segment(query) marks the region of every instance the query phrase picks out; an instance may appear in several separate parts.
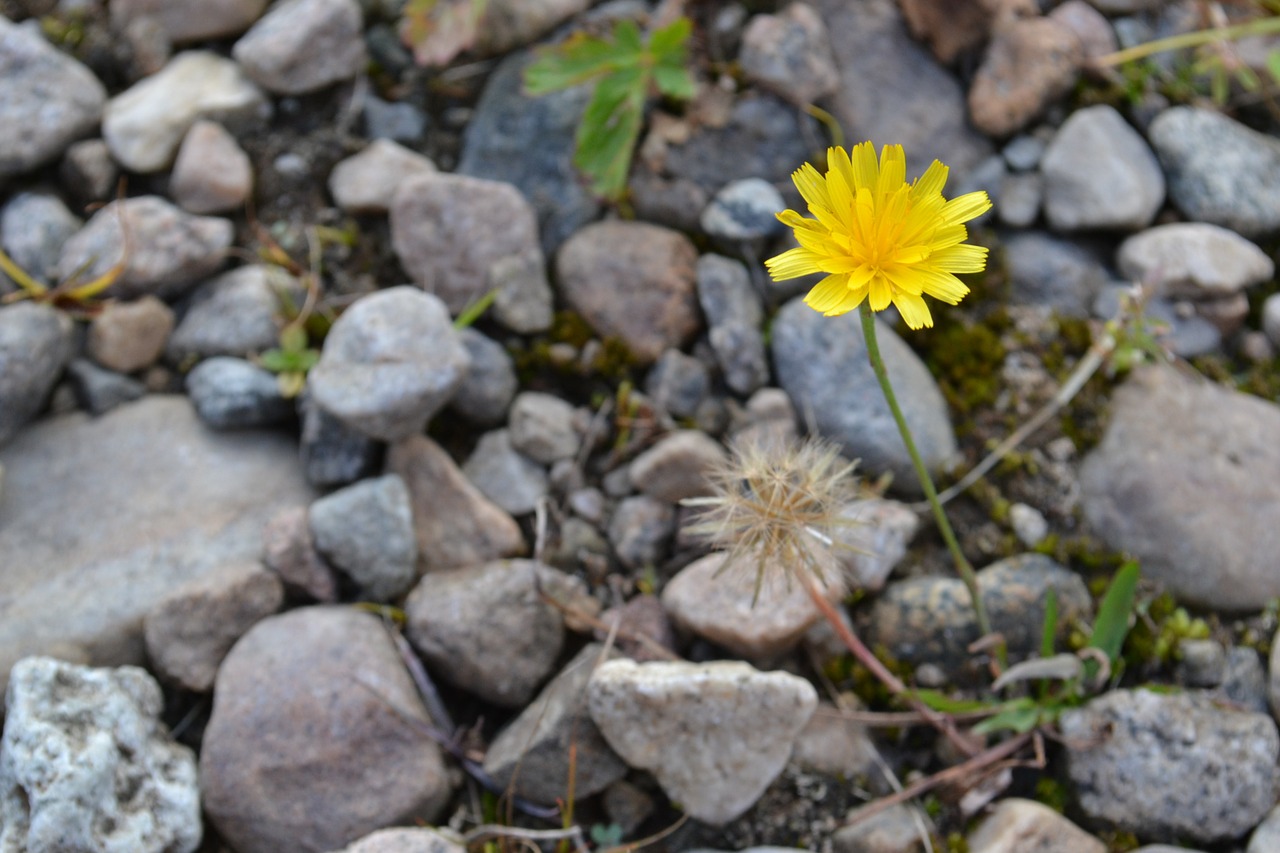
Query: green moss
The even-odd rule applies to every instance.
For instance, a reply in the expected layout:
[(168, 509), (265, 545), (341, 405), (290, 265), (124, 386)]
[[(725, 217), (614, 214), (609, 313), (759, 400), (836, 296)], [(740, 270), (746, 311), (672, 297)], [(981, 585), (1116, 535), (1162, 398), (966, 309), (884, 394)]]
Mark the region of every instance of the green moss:
[(1187, 610), (1179, 606), (1170, 593), (1163, 593), (1138, 606), (1139, 616), (1126, 639), (1123, 656), (1127, 662), (1133, 665), (1166, 665), (1177, 659), (1179, 642), (1185, 639), (1204, 639), (1210, 636), (1210, 628), (1203, 618), (1192, 617)]
[(1041, 776), (1035, 783), (1035, 799), (1047, 806), (1060, 813), (1064, 813), (1070, 800), (1069, 792), (1066, 786), (1059, 780), (1050, 776)]
[(919, 331), (906, 333), (907, 340), (920, 354), (939, 385), (956, 420), (957, 434), (962, 436), (972, 429), (972, 416), (978, 410), (989, 407), (996, 401), (1002, 386), (1002, 366), (1007, 352), (998, 333), (986, 323), (969, 323), (954, 319), (942, 312), (935, 312), (939, 325), (923, 334)]

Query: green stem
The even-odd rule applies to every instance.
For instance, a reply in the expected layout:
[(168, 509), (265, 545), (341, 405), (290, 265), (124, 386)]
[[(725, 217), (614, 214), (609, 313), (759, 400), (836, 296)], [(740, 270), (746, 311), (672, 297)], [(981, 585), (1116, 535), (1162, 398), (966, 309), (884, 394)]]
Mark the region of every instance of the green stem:
[(1100, 66), (1114, 66), (1171, 50), (1201, 46), (1216, 41), (1236, 40), (1247, 37), (1269, 35), (1280, 32), (1280, 17), (1256, 19), (1239, 24), (1184, 33), (1144, 43), (1100, 57), (1093, 62)]
[(969, 592), (980, 634), (984, 637), (993, 633), (980, 592), (974, 570), (963, 554), (947, 516), (940, 502), (932, 479), (919, 454), (911, 432), (896, 399), (880, 352), (876, 335), (874, 317), (868, 301), (863, 300), (860, 311), (868, 357), (911, 459), (918, 478), (933, 512), (934, 518), (950, 552), (957, 570)]

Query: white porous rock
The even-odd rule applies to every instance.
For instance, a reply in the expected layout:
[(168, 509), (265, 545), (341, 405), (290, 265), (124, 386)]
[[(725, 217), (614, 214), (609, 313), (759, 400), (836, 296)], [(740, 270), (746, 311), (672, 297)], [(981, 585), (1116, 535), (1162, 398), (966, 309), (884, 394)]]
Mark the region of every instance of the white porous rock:
[(142, 80), (107, 103), (102, 120), (102, 133), (113, 157), (128, 170), (144, 174), (162, 171), (172, 164), (181, 142), (193, 124), (201, 117), (237, 126), (259, 120), (269, 114), (270, 108), (263, 93), (245, 75), (237, 63), (208, 51), (192, 51), (178, 54), (159, 72)]
[(588, 711), (612, 748), (632, 767), (651, 771), (666, 794), (695, 819), (720, 826), (749, 809), (786, 765), (796, 739), (817, 706), (817, 693), (808, 681), (783, 672), (762, 672), (745, 663), (726, 661), (698, 664), (683, 662), (647, 662), (614, 659), (598, 666), (588, 686)]
[(199, 846), (202, 833), (195, 758), (188, 748), (174, 742), (158, 720), (164, 704), (159, 686), (143, 669), (130, 666), (99, 670), (44, 657), (27, 657), (15, 664), (10, 674), (4, 735), (0, 743), (0, 850), (39, 853), (94, 851), (141, 853), (190, 853)]

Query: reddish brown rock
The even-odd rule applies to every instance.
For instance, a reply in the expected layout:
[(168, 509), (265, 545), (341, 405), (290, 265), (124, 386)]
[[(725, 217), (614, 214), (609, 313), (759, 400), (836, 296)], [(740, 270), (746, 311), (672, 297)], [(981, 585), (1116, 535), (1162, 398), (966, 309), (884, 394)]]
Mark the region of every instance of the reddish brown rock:
[(996, 32), (986, 56), (975, 76), (968, 97), (970, 116), (975, 126), (988, 135), (998, 137), (1010, 135), (1028, 124), (1053, 102), (1067, 93), (1075, 83), (1083, 60), (1083, 48), (1077, 35), (1063, 23), (1055, 19), (1037, 17), (1018, 20)]
[(926, 42), (938, 60), (949, 65), (961, 54), (978, 48), (987, 42), (992, 32), (1000, 23), (1037, 13), (1036, 3), (1029, 0), (925, 0), (897, 0), (911, 34)]

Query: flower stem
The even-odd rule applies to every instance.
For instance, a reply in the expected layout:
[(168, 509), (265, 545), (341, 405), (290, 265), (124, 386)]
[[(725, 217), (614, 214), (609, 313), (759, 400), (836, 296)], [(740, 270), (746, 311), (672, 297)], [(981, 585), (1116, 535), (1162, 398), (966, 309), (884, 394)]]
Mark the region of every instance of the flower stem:
[(963, 554), (947, 516), (940, 502), (932, 479), (919, 454), (911, 432), (896, 399), (878, 345), (873, 314), (868, 301), (862, 301), (860, 312), (868, 357), (911, 459), (916, 473), (933, 513), (935, 520), (953, 559), (957, 570), (969, 593), (980, 635), (985, 637), (991, 634), (992, 630), (980, 592), (974, 570)]

